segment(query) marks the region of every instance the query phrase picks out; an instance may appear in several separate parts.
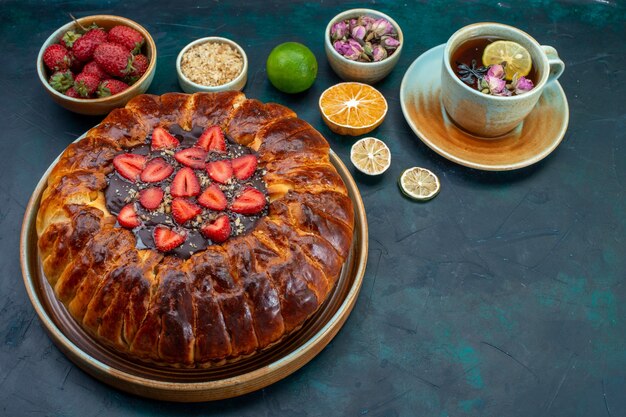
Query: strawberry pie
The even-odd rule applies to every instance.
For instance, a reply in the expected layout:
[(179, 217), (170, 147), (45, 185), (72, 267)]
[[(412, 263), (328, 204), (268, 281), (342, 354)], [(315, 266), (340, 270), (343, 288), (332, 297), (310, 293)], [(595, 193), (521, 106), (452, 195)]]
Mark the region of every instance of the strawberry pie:
[(128, 358), (161, 366), (206, 367), (239, 360), (274, 345), (299, 328), (320, 308), (334, 287), (351, 246), (354, 223), (352, 203), (345, 186), (329, 159), (329, 143), (314, 129), (286, 107), (248, 99), (240, 92), (144, 95), (134, 98), (122, 109), (115, 109), (82, 139), (68, 146), (51, 172), (39, 208), (37, 220), (38, 245), (44, 272), (59, 301), (90, 336)]

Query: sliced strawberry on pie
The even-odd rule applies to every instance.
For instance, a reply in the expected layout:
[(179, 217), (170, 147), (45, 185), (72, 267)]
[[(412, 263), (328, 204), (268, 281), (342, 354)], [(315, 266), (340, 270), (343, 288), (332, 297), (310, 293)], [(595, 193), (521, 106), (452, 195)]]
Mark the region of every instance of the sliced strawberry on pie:
[(172, 181), (170, 191), (172, 196), (177, 197), (189, 197), (198, 195), (201, 189), (197, 178), (193, 170), (188, 167), (183, 167), (177, 173)]
[(154, 229), (153, 234), (155, 245), (157, 249), (163, 252), (167, 252), (181, 245), (186, 239), (185, 235), (176, 232), (170, 229), (163, 226), (158, 226)]
[(164, 191), (159, 187), (152, 187), (140, 191), (139, 196), (139, 201), (141, 205), (145, 208), (149, 210), (153, 210), (157, 209), (160, 205), (163, 199), (164, 195)]
[(235, 177), (239, 180), (245, 180), (251, 177), (254, 173), (257, 167), (258, 162), (256, 156), (251, 154), (247, 154), (231, 160), (232, 166)]
[(235, 198), (230, 207), (233, 212), (246, 215), (250, 215), (258, 213), (262, 211), (266, 204), (265, 195), (253, 187), (247, 187), (239, 196)]
[(204, 190), (204, 192), (199, 196), (197, 200), (199, 204), (206, 208), (217, 211), (223, 211), (227, 206), (227, 201), (226, 197), (219, 187), (215, 184), (212, 184)]
[(221, 243), (228, 239), (231, 233), (230, 221), (227, 215), (223, 214), (213, 221), (202, 226), (201, 232), (204, 236), (212, 241), (217, 243)]
[(118, 223), (123, 227), (131, 229), (136, 227), (140, 225), (141, 223), (134, 206), (135, 205), (131, 203), (123, 207), (120, 211), (117, 217)]
[(113, 164), (118, 173), (123, 177), (132, 181), (136, 181), (138, 177), (144, 168), (146, 161), (146, 157), (142, 155), (135, 154), (129, 153), (124, 153), (116, 156), (113, 160)]
[(187, 199), (181, 198), (175, 198), (172, 202), (171, 206), (172, 214), (174, 218), (178, 224), (182, 225), (186, 222), (194, 218), (202, 212), (202, 208)]
[(205, 130), (197, 141), (196, 146), (200, 147), (204, 149), (208, 152), (214, 151), (221, 152), (226, 152), (226, 144), (223, 132), (219, 126), (214, 125), (209, 127)]
[(163, 159), (159, 157), (151, 160), (152, 161), (148, 162), (140, 176), (141, 181), (151, 183), (159, 182), (165, 179), (171, 175), (174, 170), (174, 168)]
[(162, 127), (158, 127), (153, 130), (151, 144), (151, 150), (153, 151), (163, 149), (174, 149), (180, 145), (179, 141), (164, 128)]
[(174, 155), (175, 159), (180, 163), (186, 166), (196, 169), (201, 169), (205, 167), (205, 160), (207, 153), (203, 148), (197, 147), (192, 147), (181, 150)]
[(232, 178), (233, 174), (233, 168), (230, 160), (224, 159), (226, 160), (221, 160), (210, 162), (206, 164), (206, 170), (210, 178), (217, 182), (224, 184), (228, 182)]

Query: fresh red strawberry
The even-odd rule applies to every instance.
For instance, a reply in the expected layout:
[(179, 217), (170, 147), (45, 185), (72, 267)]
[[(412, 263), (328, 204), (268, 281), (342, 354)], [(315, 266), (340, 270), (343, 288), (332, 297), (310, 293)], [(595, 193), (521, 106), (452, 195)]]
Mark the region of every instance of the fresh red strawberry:
[(80, 37), (73, 43), (72, 50), (74, 56), (78, 61), (85, 62), (89, 61), (93, 57), (96, 48), (107, 40), (107, 34), (103, 29), (95, 28), (90, 30)]
[(159, 182), (165, 179), (171, 175), (174, 170), (175, 169), (162, 158), (156, 158), (149, 161), (141, 173), (140, 179), (144, 182), (151, 183)]
[(81, 97), (86, 98), (91, 97), (98, 87), (100, 81), (96, 75), (90, 74), (80, 73), (75, 79), (74, 83), (74, 87)]
[(227, 206), (227, 201), (226, 197), (219, 187), (215, 184), (212, 184), (204, 190), (204, 191), (198, 198), (198, 203), (204, 207), (217, 211), (223, 211)]
[(75, 89), (74, 87), (70, 87), (65, 93), (66, 96), (74, 98), (81, 98), (81, 97)]
[(162, 127), (158, 127), (154, 129), (152, 134), (151, 145), (151, 150), (153, 151), (161, 149), (174, 149), (180, 145), (179, 141), (165, 129)]
[(202, 212), (202, 208), (187, 199), (181, 198), (175, 198), (171, 204), (172, 214), (175, 220), (178, 224), (182, 225), (186, 222), (194, 218)]
[(196, 146), (202, 147), (204, 149), (209, 152), (211, 151), (224, 152), (226, 151), (226, 145), (223, 132), (219, 126), (214, 125), (209, 127), (205, 130), (197, 141)]
[(131, 203), (123, 207), (120, 211), (117, 217), (118, 223), (123, 227), (132, 229), (140, 225), (140, 220), (137, 214), (135, 209), (134, 204)]
[(143, 45), (145, 40), (141, 33), (134, 29), (126, 26), (115, 26), (109, 30), (107, 41), (113, 43), (118, 44), (124, 47), (133, 53), (138, 53)]
[(72, 72), (68, 70), (64, 71), (58, 71), (53, 74), (52, 75), (49, 80), (49, 83), (51, 87), (60, 92), (65, 92), (74, 85), (74, 78)]
[(129, 74), (127, 78), (130, 84), (132, 84), (135, 82), (146, 72), (149, 65), (149, 61), (147, 57), (143, 54), (135, 55), (132, 66), (134, 67)]
[(115, 95), (129, 88), (129, 85), (120, 80), (114, 79), (106, 79), (100, 83), (98, 87), (97, 92), (98, 97), (106, 97), (110, 96)]
[(93, 58), (103, 70), (112, 76), (119, 77), (123, 77), (129, 74), (132, 68), (133, 56), (126, 48), (120, 45), (107, 42), (105, 42), (98, 45), (93, 52)]
[(183, 167), (178, 171), (171, 184), (171, 194), (175, 197), (189, 197), (198, 195), (200, 192), (200, 185), (194, 172), (191, 168)]
[(181, 245), (186, 240), (185, 236), (174, 231), (168, 228), (161, 226), (157, 226), (153, 232), (154, 241), (156, 246), (159, 251), (165, 252), (169, 251)]
[(228, 239), (231, 233), (230, 221), (227, 215), (222, 215), (213, 221), (213, 222), (203, 225), (201, 229), (201, 233), (207, 238), (216, 243), (221, 243)]
[(72, 63), (72, 60), (68, 50), (63, 45), (59, 44), (53, 44), (48, 46), (44, 52), (43, 57), (44, 64), (52, 71), (63, 71), (69, 69)]
[(81, 34), (73, 30), (70, 30), (65, 33), (61, 39), (61, 43), (68, 48), (72, 48), (73, 45), (76, 40), (82, 36)]
[(196, 169), (201, 169), (205, 167), (205, 160), (207, 153), (204, 149), (197, 147), (192, 147), (181, 150), (174, 155), (175, 159), (180, 163), (186, 166)]
[(105, 29), (99, 27), (95, 24), (93, 24), (88, 28), (89, 30), (82, 36), (92, 37), (101, 42), (106, 42), (107, 40), (107, 33)]
[(254, 173), (257, 167), (258, 162), (256, 156), (251, 154), (247, 154), (232, 160), (232, 165), (235, 177), (239, 180), (245, 180), (251, 177)]
[(163, 199), (164, 195), (164, 191), (159, 187), (152, 187), (140, 191), (139, 196), (139, 201), (142, 206), (149, 210), (153, 210), (157, 209), (160, 205)]
[(85, 73), (92, 74), (96, 76), (101, 80), (108, 78), (109, 78), (108, 74), (94, 61), (89, 61), (83, 68), (82, 72)]
[(78, 61), (74, 56), (71, 50), (69, 51), (70, 61), (71, 59), (70, 70), (71, 70), (73, 74), (78, 74), (83, 71), (82, 70), (84, 66), (84, 62)]
[(234, 212), (246, 215), (250, 215), (258, 213), (263, 210), (266, 204), (265, 196), (259, 191), (252, 187), (247, 187), (232, 203), (230, 209)]
[(206, 170), (212, 180), (224, 184), (228, 182), (232, 177), (233, 173), (233, 169), (230, 160), (218, 160), (206, 164)]
[(146, 161), (146, 157), (142, 155), (127, 153), (123, 153), (116, 156), (113, 160), (114, 167), (121, 176), (128, 179), (132, 181), (136, 181), (139, 175), (142, 171), (145, 165)]

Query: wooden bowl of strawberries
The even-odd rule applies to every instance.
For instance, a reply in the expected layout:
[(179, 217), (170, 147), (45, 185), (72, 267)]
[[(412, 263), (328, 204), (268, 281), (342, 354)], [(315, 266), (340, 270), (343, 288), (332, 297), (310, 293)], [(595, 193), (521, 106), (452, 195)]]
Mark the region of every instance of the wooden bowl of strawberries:
[(122, 17), (110, 15), (95, 15), (80, 18), (66, 24), (53, 33), (42, 46), (37, 59), (37, 70), (41, 83), (53, 99), (60, 105), (73, 112), (89, 115), (100, 115), (109, 113), (114, 108), (122, 107), (132, 98), (147, 91), (153, 79), (156, 66), (157, 53), (154, 41), (146, 29), (132, 20)]

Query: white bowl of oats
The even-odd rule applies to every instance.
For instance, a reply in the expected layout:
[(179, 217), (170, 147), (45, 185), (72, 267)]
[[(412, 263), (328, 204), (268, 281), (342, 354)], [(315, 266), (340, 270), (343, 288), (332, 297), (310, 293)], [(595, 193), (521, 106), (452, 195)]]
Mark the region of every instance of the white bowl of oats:
[(183, 48), (177, 57), (176, 66), (180, 86), (185, 93), (204, 92), (216, 92), (230, 90), (242, 90), (247, 81), (248, 61), (243, 48), (231, 40), (220, 37), (205, 37), (192, 42)]

